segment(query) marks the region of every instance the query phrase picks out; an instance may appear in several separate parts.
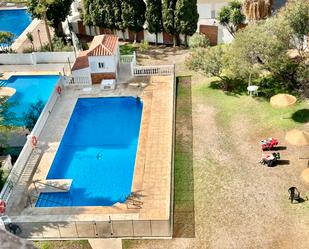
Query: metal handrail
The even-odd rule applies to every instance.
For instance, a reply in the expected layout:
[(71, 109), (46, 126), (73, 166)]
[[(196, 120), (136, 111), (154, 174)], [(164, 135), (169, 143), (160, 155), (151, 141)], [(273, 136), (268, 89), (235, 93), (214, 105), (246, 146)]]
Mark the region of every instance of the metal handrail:
[(31, 182), (34, 184), (36, 191), (37, 189), (35, 183), (39, 183), (45, 185), (45, 186), (49, 186), (54, 188), (62, 190), (67, 192), (68, 190), (67, 189), (56, 186), (54, 186), (50, 184), (41, 182), (42, 181), (39, 180)]

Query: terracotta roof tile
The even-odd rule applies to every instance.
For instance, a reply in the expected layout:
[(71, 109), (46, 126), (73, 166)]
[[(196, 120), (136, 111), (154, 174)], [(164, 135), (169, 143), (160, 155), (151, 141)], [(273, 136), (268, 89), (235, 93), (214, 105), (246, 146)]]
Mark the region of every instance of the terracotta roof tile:
[(98, 35), (100, 36), (95, 36), (94, 39), (93, 39), (89, 49), (88, 56), (103, 56), (108, 55), (106, 56), (113, 55), (116, 53), (118, 42), (118, 37), (114, 35)]
[(90, 50), (88, 50), (80, 52), (79, 56), (77, 57), (75, 62), (72, 68), (72, 71), (81, 69), (89, 67), (88, 57), (87, 55), (89, 51)]

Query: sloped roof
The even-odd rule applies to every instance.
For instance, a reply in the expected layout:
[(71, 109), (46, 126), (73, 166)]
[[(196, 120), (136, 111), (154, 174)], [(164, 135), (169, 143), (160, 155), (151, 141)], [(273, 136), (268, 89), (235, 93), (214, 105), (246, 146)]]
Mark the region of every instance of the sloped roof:
[(77, 58), (72, 68), (72, 71), (81, 69), (89, 67), (88, 56), (110, 56), (115, 55), (117, 50), (118, 44), (118, 37), (114, 35), (99, 35), (94, 37), (92, 41), (89, 49), (81, 52)]
[(84, 51), (80, 52), (79, 56), (77, 57), (75, 62), (72, 68), (72, 71), (81, 69), (89, 67), (88, 56), (87, 57), (88, 51), (87, 49), (86, 51)]
[(116, 53), (116, 49), (118, 44), (118, 37), (114, 35), (98, 35), (100, 36), (95, 36), (92, 41), (90, 47), (88, 51), (88, 56), (108, 56), (113, 55)]

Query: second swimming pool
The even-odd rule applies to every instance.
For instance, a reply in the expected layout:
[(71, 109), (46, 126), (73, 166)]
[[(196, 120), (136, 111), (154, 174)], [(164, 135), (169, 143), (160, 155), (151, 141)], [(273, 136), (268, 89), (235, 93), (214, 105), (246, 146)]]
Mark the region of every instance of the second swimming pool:
[(78, 99), (58, 150), (47, 177), (47, 179), (73, 179), (70, 191), (66, 193), (41, 193), (35, 207), (68, 206), (110, 206), (117, 202), (125, 202), (126, 196), (130, 194), (134, 169), (140, 126), (143, 105), (140, 100), (132, 97), (112, 97), (110, 98), (82, 98)]

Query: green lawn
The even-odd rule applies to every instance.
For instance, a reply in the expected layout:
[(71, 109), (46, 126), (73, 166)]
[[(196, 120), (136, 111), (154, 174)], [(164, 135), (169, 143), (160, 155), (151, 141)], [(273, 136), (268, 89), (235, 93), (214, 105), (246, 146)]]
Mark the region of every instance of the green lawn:
[(268, 101), (263, 98), (258, 98), (245, 95), (237, 95), (231, 94), (215, 89), (209, 88), (209, 82), (214, 79), (210, 78), (205, 80), (204, 84), (195, 85), (193, 89), (194, 93), (201, 96), (218, 111), (216, 116), (218, 123), (223, 126), (229, 124), (229, 121), (236, 116), (240, 118), (244, 116), (249, 118), (254, 123), (258, 122), (264, 127), (271, 129), (281, 129), (286, 130), (301, 126), (304, 122), (308, 121), (308, 103), (300, 102), (293, 106), (285, 108), (273, 108)]
[(75, 241), (40, 241), (34, 242), (35, 247), (39, 248), (40, 249), (91, 249), (91, 247), (87, 240), (77, 240)]

